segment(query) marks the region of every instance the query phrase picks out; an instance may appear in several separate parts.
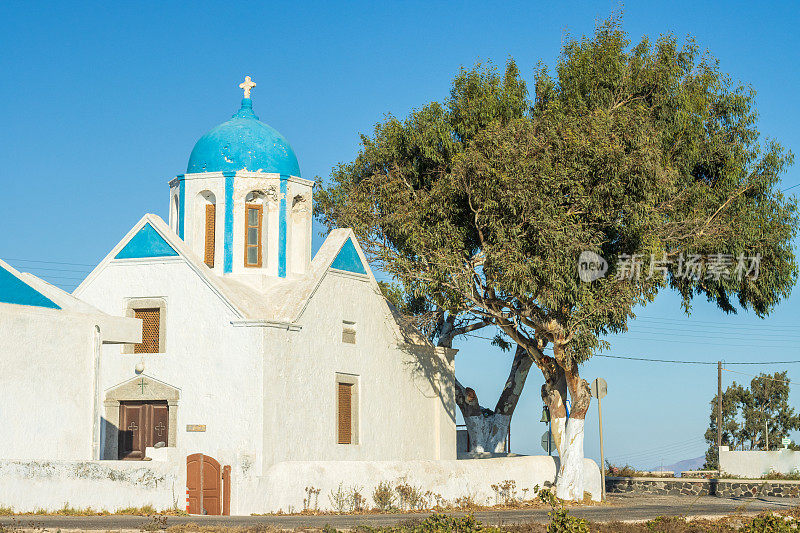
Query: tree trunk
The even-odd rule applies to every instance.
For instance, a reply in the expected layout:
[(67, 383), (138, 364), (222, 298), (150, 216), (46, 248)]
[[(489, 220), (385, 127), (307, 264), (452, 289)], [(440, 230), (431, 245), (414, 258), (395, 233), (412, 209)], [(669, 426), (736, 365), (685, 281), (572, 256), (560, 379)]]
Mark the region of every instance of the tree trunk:
[(532, 361), (524, 348), (518, 346), (508, 379), (494, 411), (480, 406), (475, 391), (469, 387), (465, 388), (456, 380), (456, 402), (462, 412), (470, 442), (470, 452), (483, 453), (481, 452), (499, 453), (508, 452), (505, 448), (506, 437), (512, 416), (524, 386)]
[(566, 379), (570, 394), (572, 406), (567, 424), (563, 443), (561, 448), (559, 473), (556, 482), (556, 496), (564, 500), (583, 500), (584, 494), (584, 431), (585, 417), (589, 407), (591, 399), (589, 384), (579, 376), (577, 364), (571, 363), (565, 370)]
[(563, 370), (554, 359), (549, 357), (541, 360), (539, 365), (545, 379), (541, 392), (542, 399), (544, 403), (548, 408), (550, 415), (551, 432), (553, 436), (559, 456), (563, 455), (564, 450), (562, 445), (564, 441), (563, 436), (566, 428), (567, 418), (566, 404), (567, 390), (566, 378)]

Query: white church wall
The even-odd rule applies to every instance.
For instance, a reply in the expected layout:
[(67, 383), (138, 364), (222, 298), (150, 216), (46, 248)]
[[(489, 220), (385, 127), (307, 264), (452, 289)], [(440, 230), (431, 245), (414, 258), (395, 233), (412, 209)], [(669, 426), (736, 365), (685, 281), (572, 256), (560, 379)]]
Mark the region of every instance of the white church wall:
[[(235, 327), (229, 323), (238, 317), (182, 258), (121, 261), (110, 263), (83, 291), (82, 297), (110, 314), (124, 314), (129, 298), (162, 298), (166, 303), (166, 352), (158, 354), (125, 354), (116, 346), (105, 347), (101, 369), (103, 393), (137, 376), (136, 367), (141, 362), (145, 368), (143, 374), (180, 390), (180, 398), (177, 407), (176, 447), (183, 462), (183, 474), (185, 482), (185, 459), (188, 454), (201, 453), (212, 456), (223, 465), (231, 465), (234, 480), (260, 471), (262, 418), (260, 398), (262, 389), (262, 335), (259, 328)], [(205, 431), (188, 431), (187, 425), (205, 425)]]
[(0, 463), (0, 506), (11, 507), (15, 512), (56, 511), (66, 506), (112, 512), (120, 509), (150, 505), (160, 511), (176, 508), (181, 509), (185, 507), (185, 473), (183, 479), (177, 462), (143, 461), (11, 461), (3, 459)]
[[(318, 489), (317, 507), (321, 511), (336, 511), (331, 495), (341, 489), (345, 491), (355, 488), (366, 498), (366, 505), (370, 507), (375, 505), (371, 495), (379, 483), (388, 481), (394, 488), (399, 484), (408, 484), (424, 493), (429, 491), (452, 504), (459, 498), (470, 498), (478, 504), (491, 505), (498, 503), (498, 493), (491, 487), (509, 480), (515, 482), (516, 498), (533, 498), (536, 484), (541, 488), (554, 483), (557, 471), (557, 458), (546, 456), (517, 456), (501, 458), (433, 461), (429, 460), (381, 461), (293, 461), (273, 465), (251, 490), (246, 491), (246, 498), (241, 502), (239, 514), (279, 512), (301, 512), (304, 508), (304, 498), (308, 497), (306, 487)], [(590, 493), (593, 501), (600, 501), (601, 495), (600, 471), (596, 463), (589, 459), (584, 459), (585, 491)], [(437, 501), (432, 498), (431, 505)]]
[(0, 456), (4, 459), (92, 459), (93, 370), (95, 347), (95, 324), (90, 317), (61, 310), (38, 308), (0, 303), (0, 427), (4, 428), (0, 440)]
[[(435, 392), (431, 383), (442, 379), (433, 372), (442, 372), (445, 381), (452, 378), (452, 364), (435, 356), (414, 354), (399, 348), (389, 324), (391, 318), (381, 295), (376, 293), (365, 277), (329, 271), (314, 294), (298, 322), (302, 327), (301, 331), (266, 330), (265, 399), (264, 467), (286, 460), (378, 460), (455, 459), (455, 405), (452, 397), (452, 384), (443, 386), (444, 398)], [(336, 403), (337, 373), (352, 376), (358, 381), (358, 432), (356, 444), (338, 444)], [(343, 321), (355, 322), (356, 344), (342, 342)]]

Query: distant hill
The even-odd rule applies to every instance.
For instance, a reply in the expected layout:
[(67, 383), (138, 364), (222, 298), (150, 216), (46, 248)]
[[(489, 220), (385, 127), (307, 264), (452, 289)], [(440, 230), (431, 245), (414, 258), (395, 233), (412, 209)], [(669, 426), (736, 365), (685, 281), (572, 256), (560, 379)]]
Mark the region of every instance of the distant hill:
[[(680, 475), (680, 472), (685, 471), (701, 469), (705, 462), (705, 456), (701, 456), (696, 458), (682, 460), (672, 464), (663, 466), (664, 471), (673, 471), (676, 475)], [(662, 467), (659, 465), (652, 468), (652, 470), (658, 470)]]

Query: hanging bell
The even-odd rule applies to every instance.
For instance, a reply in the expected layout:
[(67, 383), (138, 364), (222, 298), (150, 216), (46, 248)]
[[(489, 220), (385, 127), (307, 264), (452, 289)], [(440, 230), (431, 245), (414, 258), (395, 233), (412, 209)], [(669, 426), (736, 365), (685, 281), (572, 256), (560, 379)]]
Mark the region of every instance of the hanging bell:
[(546, 405), (543, 407), (542, 416), (540, 422), (546, 423), (550, 422), (550, 415), (549, 410)]

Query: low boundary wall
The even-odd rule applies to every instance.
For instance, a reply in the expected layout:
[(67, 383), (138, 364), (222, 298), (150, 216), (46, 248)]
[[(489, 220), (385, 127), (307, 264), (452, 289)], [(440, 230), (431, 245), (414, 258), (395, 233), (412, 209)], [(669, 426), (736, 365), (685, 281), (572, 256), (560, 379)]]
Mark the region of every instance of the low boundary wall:
[[(494, 505), (501, 496), (495, 488), (507, 481), (513, 481), (514, 493), (507, 496), (519, 498), (534, 498), (534, 486), (544, 487), (554, 483), (558, 467), (558, 458), (546, 456), (509, 456), (501, 457), (434, 461), (430, 460), (395, 461), (344, 461), (284, 462), (273, 465), (251, 490), (243, 491), (250, 495), (239, 507), (244, 513), (299, 512), (304, 510), (304, 500), (307, 496), (306, 486), (320, 490), (310, 508), (320, 510), (335, 510), (333, 494), (341, 488), (347, 492), (355, 487), (366, 500), (366, 506), (374, 506), (372, 495), (375, 488), (380, 482), (389, 482), (394, 488), (399, 484), (410, 485), (436, 502), (454, 503), (460, 498), (468, 498), (480, 505)], [(584, 459), (585, 489), (594, 501), (599, 501), (601, 496), (600, 472), (596, 463), (589, 459)]]
[(124, 508), (150, 505), (157, 510), (185, 507), (185, 478), (174, 463), (151, 461), (0, 461), (0, 506), (10, 507), (16, 512), (54, 511), (67, 506), (74, 508), (91, 508), (95, 510), (115, 511)]
[(757, 478), (772, 472), (786, 474), (800, 471), (800, 451), (784, 449), (773, 451), (731, 451), (726, 445), (719, 448), (719, 457), (721, 470), (731, 476)]
[(606, 477), (606, 493), (626, 493), (660, 495), (686, 495), (699, 496), (708, 495), (724, 497), (788, 497), (795, 498), (800, 497), (800, 481), (776, 480), (709, 479), (660, 478), (638, 477), (629, 478), (623, 477)]
[[(340, 490), (352, 494), (354, 488), (361, 496), (364, 506), (374, 507), (373, 492), (379, 483), (389, 483), (393, 489), (402, 484), (412, 488), (431, 505), (456, 504), (458, 500), (468, 499), (479, 505), (493, 505), (508, 498), (527, 499), (535, 497), (534, 486), (545, 487), (554, 483), (558, 467), (558, 459), (546, 456), (509, 456), (458, 460), (366, 461), (331, 461), (285, 462), (272, 465), (264, 476), (252, 477), (234, 473), (231, 512), (238, 515), (279, 512), (299, 512), (305, 509), (336, 510), (336, 493)], [(184, 509), (186, 496), (185, 457), (163, 452), (163, 460), (139, 461), (0, 461), (0, 507), (11, 507), (15, 512), (56, 511), (64, 507), (113, 512), (124, 508), (150, 506), (159, 511), (175, 508)], [(600, 471), (594, 460), (584, 459), (585, 489), (596, 502), (601, 495)], [(316, 494), (310, 503), (307, 488), (314, 488)]]

